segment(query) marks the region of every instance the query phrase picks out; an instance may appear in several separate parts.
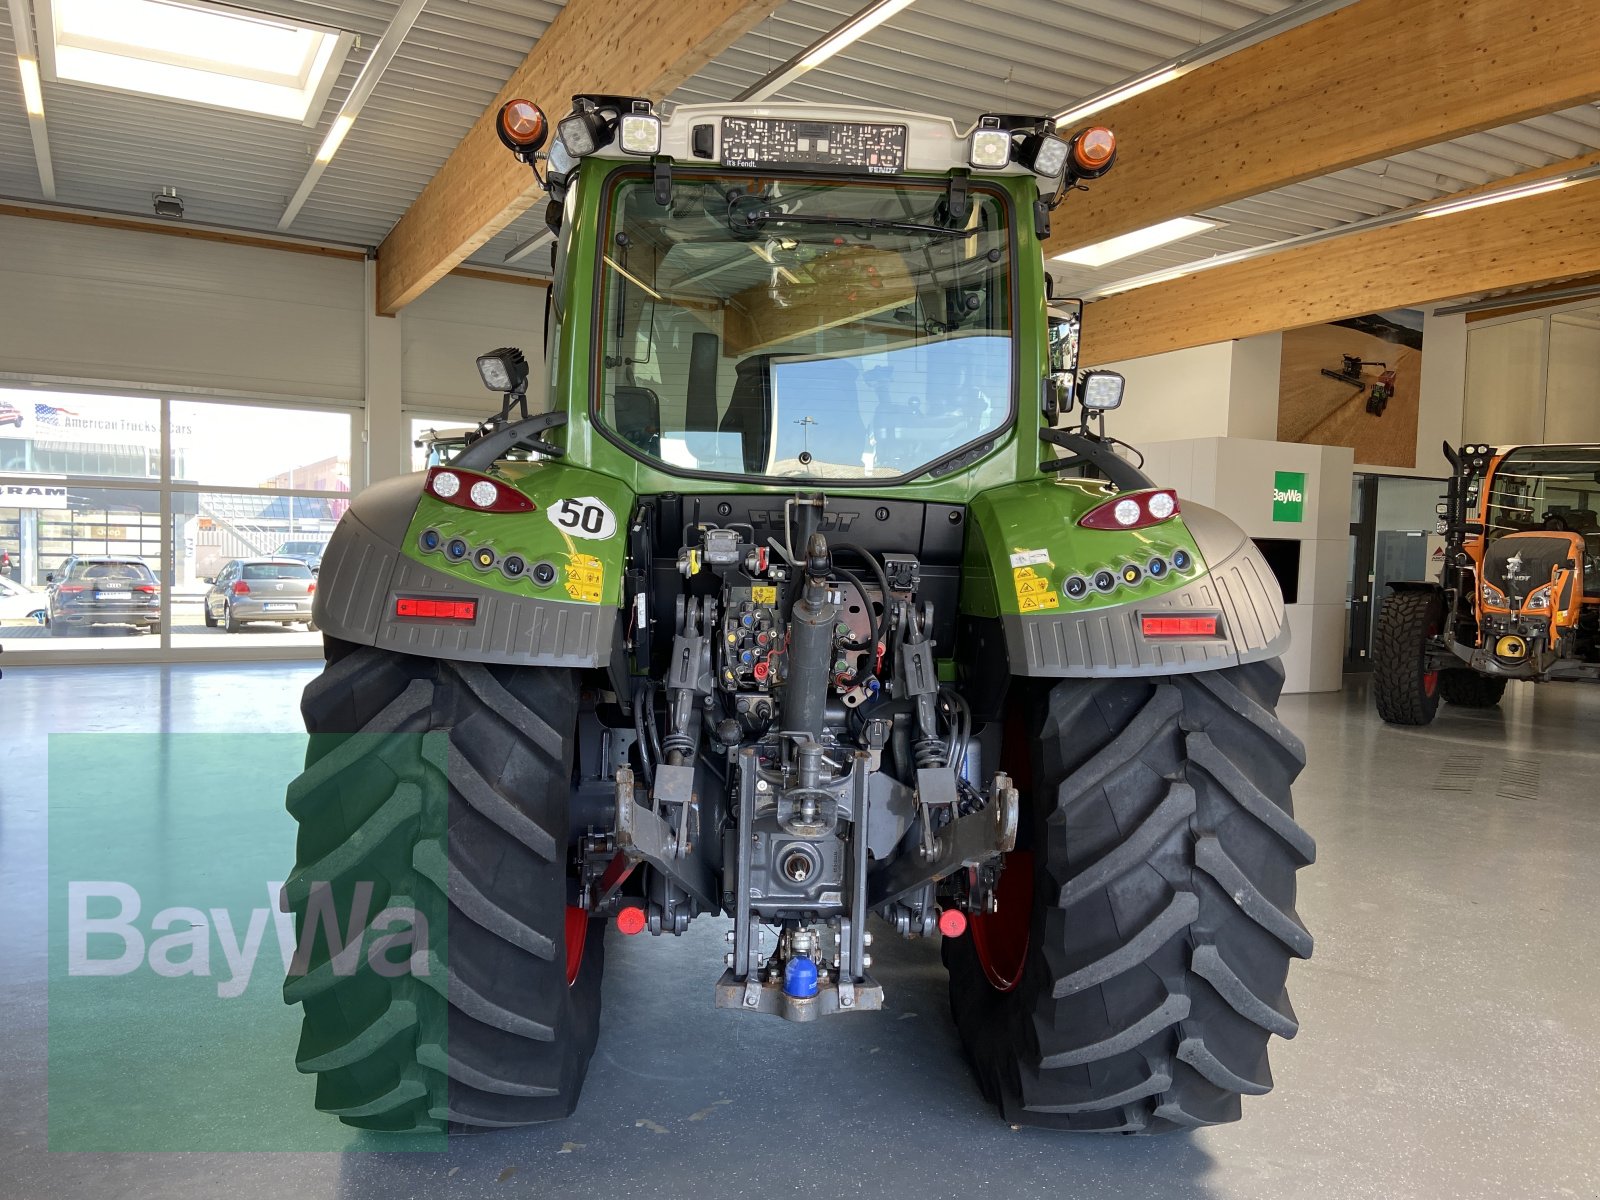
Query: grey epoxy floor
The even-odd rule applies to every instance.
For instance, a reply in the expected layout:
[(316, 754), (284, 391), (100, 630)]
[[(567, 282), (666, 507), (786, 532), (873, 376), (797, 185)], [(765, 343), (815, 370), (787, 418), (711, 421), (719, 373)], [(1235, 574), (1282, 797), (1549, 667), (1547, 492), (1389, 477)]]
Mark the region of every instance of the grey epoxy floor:
[(1285, 699), (1282, 715), (1307, 740), (1311, 763), (1297, 790), (1298, 815), (1319, 839), (1319, 863), (1302, 875), (1301, 914), (1318, 939), (1316, 957), (1290, 975), (1302, 1035), (1272, 1048), (1276, 1091), (1246, 1102), (1243, 1123), (1164, 1139), (1078, 1139), (1008, 1128), (983, 1105), (958, 1055), (936, 953), (880, 938), (879, 968), (891, 1008), (802, 1028), (710, 1009), (725, 923), (705, 919), (683, 941), (609, 938), (601, 1044), (578, 1112), (566, 1123), (457, 1141), (443, 1154), (54, 1154), (45, 1152), (45, 735), (52, 731), (297, 729), (297, 697), (312, 668), (277, 666), (7, 670), (0, 702), (0, 1198), (43, 1197), (450, 1197), (854, 1195), (874, 1196), (1451, 1197), (1600, 1197), (1600, 966), (1600, 801), (1594, 781), (1600, 689), (1514, 687), (1499, 711), (1448, 711), (1427, 731), (1382, 728), (1361, 691)]

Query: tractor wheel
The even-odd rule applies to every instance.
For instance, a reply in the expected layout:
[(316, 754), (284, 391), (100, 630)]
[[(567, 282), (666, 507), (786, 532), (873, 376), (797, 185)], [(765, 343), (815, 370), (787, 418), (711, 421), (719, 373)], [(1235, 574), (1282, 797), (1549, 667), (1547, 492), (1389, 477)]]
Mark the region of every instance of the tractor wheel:
[(1445, 619), (1442, 597), (1430, 590), (1404, 590), (1391, 593), (1384, 600), (1378, 619), (1373, 651), (1373, 693), (1379, 715), (1386, 722), (1405, 725), (1426, 725), (1434, 719), (1440, 701), (1440, 671), (1426, 669), (1427, 642), (1441, 631)]
[[(305, 772), (289, 787), (288, 806), (299, 825), (296, 869), (284, 890), (304, 941), (309, 897), (318, 880), (330, 880), (339, 900), (355, 896), (362, 881), (373, 883), (371, 910), (408, 903), (426, 914), (431, 906), (446, 929), (426, 956), (413, 949), (410, 971), (381, 974), (371, 968), (371, 953), (340, 975), (330, 954), (313, 939), (308, 959), (285, 981), (285, 1000), (305, 1006), (296, 1066), (317, 1076), (316, 1105), (352, 1126), (397, 1131), (509, 1127), (565, 1117), (576, 1104), (598, 1033), (604, 925), (576, 906), (567, 867), (569, 810), (578, 692), (573, 672), (466, 664), (410, 657), (327, 639), (327, 668), (306, 688), (301, 707), (310, 736)], [(341, 930), (355, 921), (339, 907)]]
[(1273, 1085), (1267, 1059), (1268, 1036), (1294, 1037), (1298, 1025), (1284, 988), (1290, 959), (1310, 956), (1313, 941), (1295, 913), (1296, 870), (1314, 860), (1314, 840), (1293, 821), (1289, 786), (1304, 764), (1302, 745), (1273, 714), (1284, 676), (1280, 663), (1272, 661), (1212, 672), (1153, 678), (1061, 682), (1033, 706), (1031, 779), (1017, 778), (1025, 800), (1018, 846), (1001, 872), (996, 912), (971, 919), (968, 936), (944, 940), (955, 1023), (983, 1091), (1009, 1122), (1078, 1131), (1151, 1133), (1237, 1120), (1243, 1094), (1263, 1094)]
[(1476, 708), (1493, 708), (1499, 704), (1505, 691), (1507, 682), (1504, 678), (1485, 675), (1466, 668), (1442, 670), (1439, 679), (1439, 695), (1444, 702), (1461, 707)]

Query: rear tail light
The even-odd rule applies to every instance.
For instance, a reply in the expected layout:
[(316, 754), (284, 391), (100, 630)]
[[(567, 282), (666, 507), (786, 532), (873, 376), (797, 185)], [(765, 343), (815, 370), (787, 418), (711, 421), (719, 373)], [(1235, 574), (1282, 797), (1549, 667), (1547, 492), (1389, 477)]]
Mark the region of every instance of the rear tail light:
[(156, 594), (159, 588), (155, 585), (145, 584), (147, 585), (139, 585), (135, 590), (144, 594)]
[(1171, 518), (1181, 510), (1176, 493), (1168, 489), (1124, 493), (1096, 507), (1079, 519), (1078, 523), (1081, 527), (1102, 530), (1136, 529), (1156, 524)]
[(313, 581), (307, 583), (307, 594), (309, 595), (314, 593), (316, 589), (316, 583)]
[(235, 582), (232, 586), (232, 592), (236, 595), (244, 595), (249, 594), (251, 590), (246, 582), (242, 579)]
[(441, 467), (430, 470), (424, 486), (430, 495), (452, 505), (473, 511), (508, 513), (533, 511), (536, 507), (530, 499), (503, 482), (478, 473), (450, 467)]
[(86, 589), (84, 585), (76, 584), (63, 584), (58, 587), (57, 592), (58, 595), (75, 595), (84, 592)]
[(1141, 631), (1145, 637), (1219, 637), (1219, 618), (1215, 615), (1176, 615), (1156, 614), (1152, 615), (1140, 615)]
[(398, 597), (395, 601), (395, 616), (400, 617), (450, 620), (471, 622), (475, 620), (477, 600), (473, 599), (438, 599), (414, 597)]

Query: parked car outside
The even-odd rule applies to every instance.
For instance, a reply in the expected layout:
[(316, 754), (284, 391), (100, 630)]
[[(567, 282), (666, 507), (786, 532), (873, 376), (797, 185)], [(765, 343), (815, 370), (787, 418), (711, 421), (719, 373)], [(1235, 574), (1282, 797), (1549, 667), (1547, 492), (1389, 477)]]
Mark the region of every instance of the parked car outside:
[(13, 405), (7, 402), (0, 401), (0, 427), (9, 426), (20, 428), (23, 423), (23, 416), (20, 410)]
[(92, 626), (129, 625), (140, 631), (153, 631), (159, 620), (160, 588), (152, 569), (139, 558), (114, 556), (73, 556), (45, 578), (50, 585), (47, 614), (52, 636), (68, 636)]
[(309, 540), (291, 540), (283, 543), (274, 551), (272, 557), (295, 559), (306, 564), (313, 573), (319, 570), (325, 546), (325, 541)]
[(47, 618), (49, 598), (47, 593), (34, 591), (9, 578), (0, 577), (0, 622), (11, 621), (32, 621), (42, 625)]
[(230, 633), (237, 632), (248, 623), (304, 624), (312, 630), (312, 602), (315, 585), (312, 569), (300, 559), (284, 557), (266, 557), (230, 561), (216, 577), (204, 598), (204, 619), (207, 627), (223, 626)]

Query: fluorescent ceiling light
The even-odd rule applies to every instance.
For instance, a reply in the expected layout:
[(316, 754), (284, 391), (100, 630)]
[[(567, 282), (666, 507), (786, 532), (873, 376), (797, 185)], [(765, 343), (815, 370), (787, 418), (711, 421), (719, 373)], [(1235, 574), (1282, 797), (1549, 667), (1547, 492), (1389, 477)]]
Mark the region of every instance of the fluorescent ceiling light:
[(28, 114), (32, 116), (43, 116), (44, 112), (38, 64), (33, 58), (21, 57), (18, 61), (25, 104)]
[(45, 64), (54, 79), (153, 95), (298, 121), (320, 108), (350, 45), (350, 36), (331, 29), (302, 25), (245, 11), (164, 0), (41, 0), (42, 34), (49, 36), (51, 53)]
[(1264, 17), (1155, 66), (1142, 73), (1125, 80), (1056, 114), (1058, 124), (1069, 125), (1112, 105), (1175, 80), (1195, 69), (1352, 4), (1356, 0), (1300, 0), (1271, 15)]
[(349, 113), (341, 113), (336, 117), (315, 157), (315, 162), (326, 163), (333, 158), (356, 118)]
[(779, 67), (734, 97), (736, 102), (749, 102), (765, 100), (783, 89), (804, 74), (832, 57), (909, 6), (914, 0), (876, 0)]
[(1600, 182), (1600, 164), (1594, 164), (1559, 176), (1526, 184), (1508, 185), (1478, 195), (1456, 198), (1446, 198), (1416, 207), (1395, 210), (1350, 223), (1205, 258), (1178, 267), (1136, 276), (1102, 285), (1084, 293), (1082, 299), (1090, 301), (1218, 268), (1378, 229), (1383, 229), (1550, 192), (1578, 184)]
[(1186, 72), (1176, 66), (1155, 70), (1097, 95), (1082, 103), (1057, 114), (1055, 119), (1058, 124), (1071, 124), (1110, 106), (1161, 86), (1180, 77)]
[(851, 22), (818, 45), (806, 51), (801, 57), (801, 65), (808, 69), (819, 65), (885, 22), (910, 5), (914, 0), (883, 0), (883, 2), (860, 14)]
[(1557, 178), (1504, 189), (1487, 194), (1469, 197), (1428, 207), (1419, 215), (1432, 217), (1465, 211), (1562, 189), (1576, 183), (1576, 179), (1570, 176), (1563, 176)]
[(1180, 217), (1054, 256), (1054, 260), (1097, 268), (1217, 227), (1219, 222), (1190, 217)]

